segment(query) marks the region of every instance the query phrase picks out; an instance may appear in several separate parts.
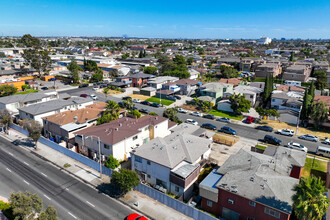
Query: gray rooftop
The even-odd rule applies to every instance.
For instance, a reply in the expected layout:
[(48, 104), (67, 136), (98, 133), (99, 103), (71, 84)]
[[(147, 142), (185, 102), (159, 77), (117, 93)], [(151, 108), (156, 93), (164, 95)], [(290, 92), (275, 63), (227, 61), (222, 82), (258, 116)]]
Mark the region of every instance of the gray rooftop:
[(203, 85), (202, 85), (200, 89), (204, 91), (215, 92), (223, 91), (224, 87), (225, 88), (233, 87), (234, 86), (226, 83), (218, 83), (214, 82), (212, 83), (207, 83)]
[(45, 91), (40, 91), (35, 93), (31, 93), (19, 95), (14, 95), (3, 97), (0, 98), (0, 103), (6, 104), (17, 103), (22, 103), (34, 101), (39, 100), (46, 97), (51, 96), (58, 93), (54, 90), (49, 90)]
[(173, 173), (185, 179), (186, 178), (195, 170), (201, 165), (198, 163), (194, 165), (192, 164), (186, 163), (188, 162), (183, 161), (179, 166), (171, 171)]
[(138, 148), (135, 150), (134, 154), (138, 156), (172, 169), (173, 168), (183, 161), (186, 161), (190, 163), (193, 163), (200, 158), (202, 154), (203, 154), (210, 149), (209, 146), (212, 142), (211, 140), (199, 137), (182, 132), (175, 132), (163, 138), (158, 137), (152, 140)]

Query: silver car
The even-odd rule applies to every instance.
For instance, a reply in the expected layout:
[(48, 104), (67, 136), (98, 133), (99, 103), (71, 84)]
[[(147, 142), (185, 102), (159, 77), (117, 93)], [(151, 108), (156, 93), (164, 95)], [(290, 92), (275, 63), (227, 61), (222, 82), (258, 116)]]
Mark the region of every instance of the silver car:
[(294, 149), (306, 152), (306, 154), (308, 150), (307, 147), (304, 146), (298, 143), (293, 142), (289, 142), (287, 145), (288, 148)]
[(222, 118), (217, 118), (216, 121), (227, 122), (225, 123), (230, 123), (230, 119), (225, 117), (220, 117)]
[(313, 135), (307, 135), (309, 134), (305, 135), (302, 135), (298, 137), (301, 139), (312, 141), (317, 142), (319, 141), (318, 137), (317, 137)]

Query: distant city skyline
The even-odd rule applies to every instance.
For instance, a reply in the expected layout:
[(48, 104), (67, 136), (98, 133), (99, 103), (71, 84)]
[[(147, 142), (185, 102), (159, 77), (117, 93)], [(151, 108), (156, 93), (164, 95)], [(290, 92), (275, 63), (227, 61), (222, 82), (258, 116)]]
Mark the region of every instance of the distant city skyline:
[(263, 1), (243, 1), (239, 0), (234, 3), (227, 1), (213, 0), (205, 2), (195, 1), (177, 1), (169, 0), (160, 2), (147, 0), (142, 2), (128, 0), (124, 3), (120, 1), (100, 0), (90, 1), (86, 0), (72, 1), (59, 0), (55, 1), (47, 0), (14, 0), (2, 2), (0, 19), (0, 36), (20, 36), (28, 33), (35, 36), (87, 36), (119, 37), (126, 35), (130, 37), (147, 38), (227, 39), (256, 39), (262, 36), (273, 38), (330, 39), (330, 3), (326, 0), (310, 1), (312, 0), (290, 1), (279, 0), (275, 2)]

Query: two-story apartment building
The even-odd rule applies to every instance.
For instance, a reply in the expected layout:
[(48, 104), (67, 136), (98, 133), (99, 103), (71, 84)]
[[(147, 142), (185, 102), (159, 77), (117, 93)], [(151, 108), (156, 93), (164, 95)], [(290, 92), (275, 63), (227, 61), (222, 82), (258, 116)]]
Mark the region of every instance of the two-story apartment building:
[(152, 78), (154, 78), (154, 76), (150, 74), (147, 74), (140, 72), (139, 73), (131, 75), (130, 74), (130, 78), (132, 81), (132, 86), (135, 87), (142, 87), (147, 86), (148, 80)]
[(304, 82), (307, 82), (311, 73), (312, 70), (311, 65), (293, 65), (288, 67), (287, 67), (283, 74), (283, 79), (286, 80), (292, 80)]
[(173, 194), (186, 200), (190, 198), (193, 189), (193, 185), (199, 175), (201, 166), (200, 163), (205, 159), (207, 159), (211, 151), (211, 146), (212, 140), (200, 137), (180, 131), (177, 131), (163, 138), (158, 137), (136, 149), (132, 152), (132, 170), (138, 173), (141, 179), (146, 182), (157, 188), (161, 187), (168, 192)]
[(161, 89), (163, 84), (170, 83), (174, 82), (179, 80), (179, 77), (165, 76), (159, 76), (161, 77), (150, 78), (147, 83), (148, 87), (152, 87), (156, 89)]
[(137, 119), (125, 117), (97, 126), (93, 126), (79, 131), (75, 133), (75, 141), (78, 145), (80, 154), (81, 153), (94, 159), (99, 152), (99, 148), (101, 150), (101, 154), (106, 158), (111, 155), (119, 160), (124, 160), (130, 157), (130, 152), (134, 149), (151, 140), (157, 137), (164, 137), (170, 134), (170, 128), (174, 127), (176, 124), (163, 117), (147, 115)]
[(217, 102), (223, 97), (224, 93), (228, 92), (233, 91), (233, 85), (224, 83), (207, 83), (201, 86), (200, 87), (199, 94), (197, 95), (202, 96), (206, 96), (210, 97)]
[(258, 77), (265, 77), (269, 75), (270, 76), (276, 77), (277, 75), (281, 74), (282, 70), (281, 65), (280, 65), (276, 63), (265, 63), (256, 67), (255, 72), (255, 76)]
[(240, 86), (234, 87), (235, 88), (231, 91), (225, 92), (223, 97), (225, 98), (229, 97), (234, 94), (237, 94), (244, 95), (246, 99), (250, 101), (251, 102), (251, 106), (254, 106), (257, 100), (260, 96), (263, 91), (263, 89), (255, 87), (243, 85), (238, 85)]
[(272, 92), (271, 101), (271, 107), (277, 109), (281, 110), (284, 109), (288, 109), (299, 112), (301, 105), (302, 107), (303, 101), (303, 92), (297, 92), (291, 91), (287, 92), (276, 90)]
[(278, 219), (285, 220), (289, 220), (292, 212), (292, 197), (295, 193), (294, 188), (299, 182), (301, 171), (305, 163), (306, 156), (305, 152), (295, 150), (282, 147), (277, 147), (273, 153), (266, 154), (262, 154), (241, 149), (237, 154), (233, 155), (218, 169), (209, 174), (201, 183), (199, 187), (200, 189), (199, 193), (202, 198), (202, 208), (219, 216), (224, 219), (239, 220), (249, 220), (253, 219), (272, 220)]

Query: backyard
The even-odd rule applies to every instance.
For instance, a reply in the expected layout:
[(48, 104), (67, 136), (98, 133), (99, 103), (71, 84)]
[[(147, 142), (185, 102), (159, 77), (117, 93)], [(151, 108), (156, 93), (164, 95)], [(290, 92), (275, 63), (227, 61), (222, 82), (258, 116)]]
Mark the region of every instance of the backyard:
[(323, 160), (323, 159), (321, 160), (316, 157), (310, 158), (312, 157), (307, 157), (306, 159), (305, 166), (303, 168), (302, 173), (302, 177), (306, 177), (310, 176), (312, 168), (314, 170), (315, 170), (326, 173), (327, 171), (327, 161)]
[[(175, 102), (170, 100), (165, 99), (161, 99), (161, 104), (168, 106), (172, 104), (173, 103)], [(146, 101), (156, 103), (160, 103), (160, 99), (155, 97), (150, 97), (152, 98), (146, 99)]]

